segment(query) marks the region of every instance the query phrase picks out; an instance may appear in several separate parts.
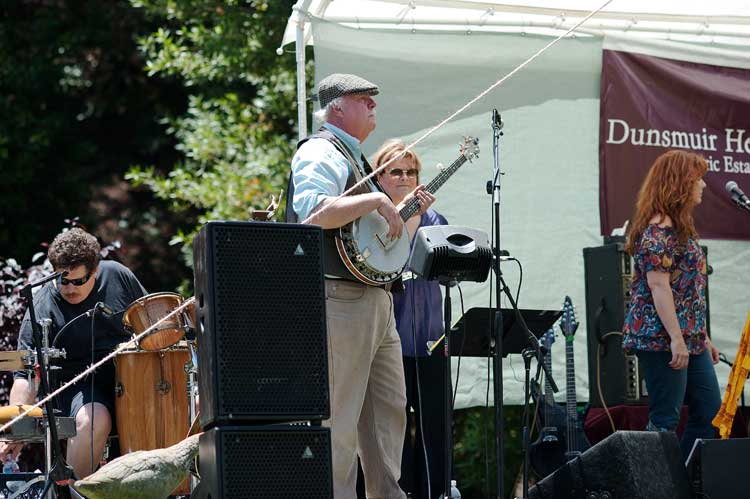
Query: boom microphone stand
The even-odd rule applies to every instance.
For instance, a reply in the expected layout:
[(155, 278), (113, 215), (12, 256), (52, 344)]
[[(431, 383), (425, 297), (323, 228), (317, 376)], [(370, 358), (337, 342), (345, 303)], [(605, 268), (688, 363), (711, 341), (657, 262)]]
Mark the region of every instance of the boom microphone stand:
[(554, 393), (558, 393), (558, 388), (552, 376), (551, 369), (544, 361), (544, 356), (547, 352), (527, 326), (525, 320), (516, 303), (510, 290), (501, 275), (498, 278), (498, 284), (510, 303), (517, 320), (526, 334), (528, 342), (531, 346), (523, 351), (526, 374), (525, 386), (523, 442), (524, 451), (523, 482), (523, 499), (528, 499), (528, 477), (529, 443), (530, 437), (528, 423), (529, 383), (529, 363), (531, 358), (536, 357), (537, 363), (537, 370), (536, 379), (539, 379), (540, 370), (543, 370), (550, 387)]
[[(47, 469), (47, 478), (44, 488), (40, 497), (45, 498), (53, 483), (56, 484), (56, 496), (60, 497), (60, 491), (63, 486), (67, 485), (74, 476), (73, 469), (64, 461), (58, 435), (52, 400), (48, 400), (45, 404), (46, 416), (54, 453), (54, 463), (52, 467)], [(40, 368), (40, 385), (42, 390), (39, 396), (43, 397), (50, 393), (50, 389), (47, 377), (48, 368), (43, 343), (42, 333), (36, 320), (32, 291), (32, 288), (39, 286), (66, 274), (68, 272), (56, 272), (51, 275), (23, 287), (20, 294), (27, 300), (34, 342), (37, 353), (37, 358)]]
[[(502, 310), (500, 306), (500, 298), (503, 293), (507, 296), (515, 312), (517, 319), (526, 333), (529, 341), (536, 354), (537, 362), (542, 366), (554, 392), (559, 391), (549, 371), (543, 361), (544, 351), (537, 339), (528, 328), (503, 278), (500, 266), (501, 249), (500, 240), (500, 202), (501, 178), (503, 174), (500, 170), (499, 161), (499, 139), (503, 134), (502, 129), (504, 124), (497, 109), (493, 109), (492, 113), (491, 124), (493, 131), (493, 179), (487, 182), (487, 193), (492, 195), (493, 209), (493, 233), (492, 248), (494, 258), (492, 268), (495, 275), (495, 293), (497, 304), (492, 331), (492, 337), (495, 343), (493, 362), (494, 389), (493, 393), (495, 404), (495, 439), (497, 468), (497, 499), (502, 499), (504, 493), (503, 412), (502, 349), (503, 333), (503, 325)], [(525, 494), (523, 499), (527, 498), (528, 482), (528, 477), (524, 476)], [(524, 439), (528, 440), (528, 434)], [(524, 475), (528, 466), (526, 465)]]
[(504, 125), (497, 109), (492, 110), (491, 124), (493, 131), (493, 177), (487, 184), (487, 193), (492, 195), (493, 211), (493, 228), (492, 248), (494, 257), (492, 267), (496, 277), (495, 282), (495, 294), (497, 303), (492, 330), (492, 337), (495, 341), (495, 345), (493, 361), (493, 394), (495, 406), (495, 440), (497, 471), (497, 499), (503, 499), (504, 489), (503, 414), (502, 346), (502, 338), (503, 326), (502, 311), (499, 305), (502, 291), (500, 261), (500, 200), (501, 178), (502, 174), (499, 163), (499, 139), (503, 134), (502, 129)]

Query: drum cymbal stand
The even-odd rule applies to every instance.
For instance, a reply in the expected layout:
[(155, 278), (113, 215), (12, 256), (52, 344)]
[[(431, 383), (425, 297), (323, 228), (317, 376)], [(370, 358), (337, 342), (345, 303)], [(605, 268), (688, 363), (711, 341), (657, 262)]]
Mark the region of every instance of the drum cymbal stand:
[[(52, 485), (55, 484), (55, 496), (64, 498), (67, 491), (62, 492), (75, 476), (72, 468), (65, 462), (58, 437), (57, 428), (52, 401), (48, 400), (44, 405), (47, 419), (49, 435), (51, 442), (50, 448), (54, 451), (54, 462), (51, 467), (47, 469), (47, 478), (41, 497), (45, 498)], [(37, 353), (37, 358), (40, 368), (40, 387), (39, 396), (43, 397), (50, 393), (50, 389), (48, 381), (48, 355), (49, 349), (46, 353), (43, 347), (46, 343), (42, 337), (42, 332), (36, 318), (33, 301), (32, 288), (42, 285), (62, 275), (62, 272), (56, 272), (33, 283), (29, 283), (23, 287), (20, 293), (27, 301), (35, 348)]]
[[(189, 417), (188, 426), (192, 431), (192, 424), (195, 420), (198, 414), (196, 407), (198, 393), (197, 370), (198, 365), (196, 347), (194, 341), (187, 341), (190, 354), (189, 360), (184, 367), (187, 377), (187, 391), (189, 407), (188, 412)], [(198, 478), (191, 472), (190, 477), (191, 491), (195, 490), (198, 483)]]
[[(48, 368), (42, 372), (40, 368), (40, 376), (46, 376), (47, 386), (51, 387), (50, 371), (59, 368), (55, 366), (51, 366), (49, 362), (51, 358), (66, 358), (66, 353), (64, 349), (49, 348), (49, 330), (53, 320), (45, 318), (37, 321), (42, 328), (42, 334), (44, 365)], [(51, 469), (52, 465), (52, 435), (50, 425), (45, 422), (45, 466), (47, 471)]]
[[(49, 357), (48, 353), (49, 345), (49, 329), (51, 325), (51, 319), (47, 318), (39, 320), (39, 322), (42, 328), (42, 339), (43, 345), (44, 365), (40, 361), (40, 366), (45, 365), (49, 367)], [(50, 425), (46, 425), (45, 436), (45, 470), (48, 474), (52, 467), (52, 438)], [(49, 369), (42, 372), (40, 368), (40, 376), (44, 376), (48, 387), (51, 386), (50, 382)]]

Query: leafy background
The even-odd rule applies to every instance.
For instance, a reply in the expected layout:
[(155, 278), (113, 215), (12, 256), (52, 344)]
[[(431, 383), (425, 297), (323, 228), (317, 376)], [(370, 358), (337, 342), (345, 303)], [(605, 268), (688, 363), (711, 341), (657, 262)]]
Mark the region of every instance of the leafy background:
[[(248, 219), (251, 209), (264, 209), (284, 187), (296, 141), (296, 79), (294, 53), (276, 54), (293, 0), (141, 0), (100, 2), (61, 0), (18, 0), (5, 2), (0, 12), (0, 280), (0, 348), (13, 349), (25, 305), (17, 294), (24, 281), (44, 272), (46, 245), (62, 228), (82, 223), (104, 243), (118, 243), (113, 255), (134, 270), (149, 291), (175, 290), (186, 296), (192, 294), (191, 239), (203, 222), (216, 219)], [(494, 496), (495, 472), (491, 410), (475, 408), (455, 412), (455, 476), (465, 497)], [(505, 407), (506, 498), (518, 470), (520, 414), (518, 407)], [(0, 403), (7, 403), (10, 374), (3, 372)], [(308, 48), (308, 76), (313, 74), (313, 52)]]

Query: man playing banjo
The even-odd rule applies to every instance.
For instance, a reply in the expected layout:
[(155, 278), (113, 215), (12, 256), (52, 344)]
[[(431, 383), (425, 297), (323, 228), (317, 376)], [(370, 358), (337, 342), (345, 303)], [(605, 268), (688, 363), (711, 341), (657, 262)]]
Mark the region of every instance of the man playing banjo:
[(288, 207), (288, 219), (320, 225), (325, 231), (326, 308), (329, 343), (329, 378), (331, 394), (331, 418), (327, 421), (332, 435), (334, 495), (335, 499), (354, 499), (358, 451), (364, 472), (367, 497), (393, 499), (406, 497), (398, 484), (405, 423), (405, 387), (399, 336), (396, 332), (390, 284), (378, 286), (365, 284), (351, 273), (337, 255), (336, 240), (337, 229), (375, 211), (387, 221), (387, 238), (400, 238), (405, 226), (399, 212), (405, 203), (416, 197), (423, 213), (436, 199), (420, 185), (398, 206), (372, 182), (350, 196), (338, 197), (371, 171), (360, 149), (362, 143), (375, 127), (375, 102), (372, 97), (380, 92), (376, 85), (355, 75), (333, 74), (320, 81), (318, 88), (320, 110), (315, 116), (324, 123), (319, 132), (300, 143), (292, 162), (293, 207)]

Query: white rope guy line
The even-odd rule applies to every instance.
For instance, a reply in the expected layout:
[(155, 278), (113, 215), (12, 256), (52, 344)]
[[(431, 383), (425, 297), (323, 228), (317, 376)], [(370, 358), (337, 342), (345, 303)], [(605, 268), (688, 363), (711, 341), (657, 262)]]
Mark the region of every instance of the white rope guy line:
[(356, 183), (350, 188), (317, 211), (310, 214), (302, 223), (311, 223), (312, 219), (321, 215), (334, 204), (360, 187), (366, 182), (381, 172), (389, 165), (403, 156), (406, 152), (410, 150), (429, 136), (445, 125), (514, 75), (536, 59), (562, 39), (566, 37), (572, 33), (588, 20), (607, 6), (613, 0), (606, 0), (601, 6), (591, 12), (561, 35), (551, 41), (503, 77), (468, 102), (406, 147), (403, 151), (392, 158)]
[[(49, 394), (38, 402), (27, 409), (4, 425), (0, 426), (0, 434), (17, 422), (26, 416), (35, 409), (40, 407), (48, 401), (62, 392), (71, 385), (81, 380), (90, 373), (97, 369), (120, 353), (120, 352), (133, 345), (143, 337), (150, 333), (164, 322), (194, 302), (195, 298), (191, 297), (141, 333), (121, 344), (114, 350), (104, 358), (92, 365), (58, 389)], [(2, 435), (0, 435), (0, 440), (3, 440)]]

